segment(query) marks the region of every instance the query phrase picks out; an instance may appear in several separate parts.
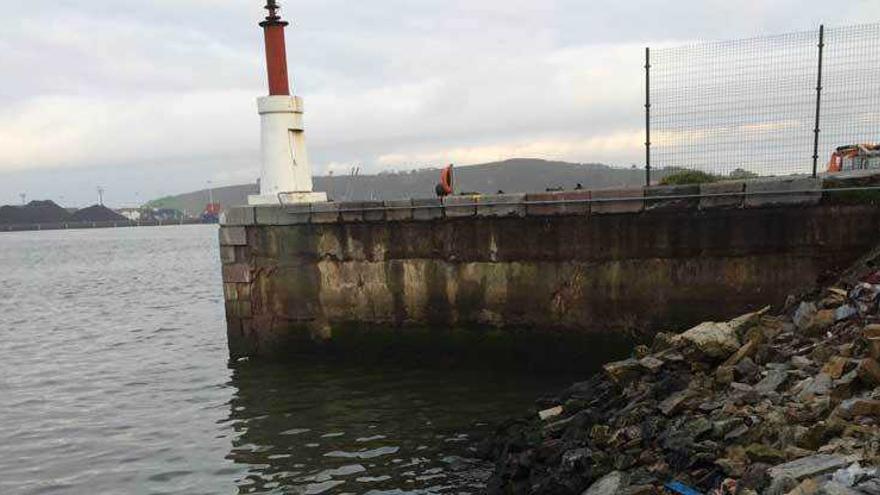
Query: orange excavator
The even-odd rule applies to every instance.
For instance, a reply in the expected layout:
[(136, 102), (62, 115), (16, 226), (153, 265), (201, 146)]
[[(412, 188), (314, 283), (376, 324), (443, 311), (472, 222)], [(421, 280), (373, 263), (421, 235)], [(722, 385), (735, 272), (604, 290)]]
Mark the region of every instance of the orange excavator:
[(830, 173), (853, 170), (874, 169), (880, 169), (880, 144), (860, 144), (858, 145), (850, 145), (838, 147), (832, 155), (826, 170)]

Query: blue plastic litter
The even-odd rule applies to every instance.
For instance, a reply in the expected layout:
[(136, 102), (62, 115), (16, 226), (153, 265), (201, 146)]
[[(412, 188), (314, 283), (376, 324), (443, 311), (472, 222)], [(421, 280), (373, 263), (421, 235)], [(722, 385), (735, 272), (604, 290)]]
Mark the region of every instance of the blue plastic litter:
[(674, 481), (666, 484), (665, 489), (669, 492), (676, 494), (685, 495), (702, 495), (701, 493), (689, 487), (678, 481)]

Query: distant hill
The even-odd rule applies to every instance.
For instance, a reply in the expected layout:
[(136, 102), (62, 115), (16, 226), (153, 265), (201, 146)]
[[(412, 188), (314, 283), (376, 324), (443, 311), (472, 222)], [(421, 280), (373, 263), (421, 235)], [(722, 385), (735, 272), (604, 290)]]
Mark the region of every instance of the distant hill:
[[(644, 185), (645, 170), (616, 168), (600, 164), (579, 164), (531, 159), (514, 159), (501, 162), (456, 167), (456, 190), (491, 194), (503, 191), (508, 193), (519, 192), (542, 192), (549, 188), (562, 188), (572, 191), (578, 183), (589, 189), (638, 186)], [(353, 177), (347, 176), (324, 176), (315, 178), (315, 189), (326, 192), (334, 201), (387, 200), (426, 197), (432, 197), (439, 178), (439, 169), (421, 169), (410, 171)], [(149, 202), (147, 206), (155, 208), (172, 208), (194, 214), (202, 211), (208, 202), (209, 194), (207, 189), (195, 192), (163, 198)], [(213, 189), (214, 201), (225, 207), (246, 204), (248, 195), (258, 194), (258, 187), (256, 183)], [(664, 172), (659, 171), (651, 178), (661, 180)]]

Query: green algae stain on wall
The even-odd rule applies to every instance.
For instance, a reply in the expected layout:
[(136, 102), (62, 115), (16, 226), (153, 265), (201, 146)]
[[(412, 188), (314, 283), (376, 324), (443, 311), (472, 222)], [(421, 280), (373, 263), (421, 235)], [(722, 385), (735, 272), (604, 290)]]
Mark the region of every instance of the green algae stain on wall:
[(283, 341), (288, 333), (301, 345), (303, 335), (324, 346), (352, 336), (361, 327), (365, 338), (383, 327), (399, 337), (410, 332), (442, 339), (436, 345), (468, 340), (456, 332), (467, 330), (480, 336), (480, 342), (503, 342), (508, 336), (537, 349), (543, 337), (580, 339), (635, 334), (647, 337), (656, 330), (672, 330), (709, 318), (733, 316), (769, 302), (782, 303), (789, 293), (814, 283), (828, 267), (851, 262), (874, 242), (880, 219), (877, 207), (854, 206), (775, 208), (719, 210), (711, 212), (659, 212), (613, 215), (525, 218), (473, 218), (416, 222), (372, 222), (248, 227), (247, 246), (233, 246), (226, 257), (230, 267), (247, 266), (252, 280), (241, 282), (247, 289), (227, 287), (226, 296), (238, 345), (262, 353)]

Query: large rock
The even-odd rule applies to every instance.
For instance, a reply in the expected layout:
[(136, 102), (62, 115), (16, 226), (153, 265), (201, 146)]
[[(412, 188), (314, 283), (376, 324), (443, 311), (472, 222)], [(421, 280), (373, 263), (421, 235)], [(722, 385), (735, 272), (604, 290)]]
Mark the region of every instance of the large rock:
[(692, 346), (708, 357), (719, 359), (728, 357), (733, 353), (740, 349), (741, 345), (738, 338), (736, 328), (728, 322), (721, 323), (715, 322), (705, 322), (680, 335), (678, 341)]
[(880, 386), (880, 365), (876, 360), (869, 358), (861, 361), (857, 369), (858, 377), (866, 384), (872, 387)]
[(761, 444), (751, 444), (745, 450), (747, 455), (752, 462), (769, 463), (778, 463), (785, 460), (785, 454), (777, 449)]
[(802, 402), (809, 402), (813, 397), (827, 395), (831, 392), (832, 380), (830, 376), (824, 373), (819, 373), (817, 376), (808, 378), (804, 383), (803, 387), (798, 395), (798, 400)]
[(738, 363), (735, 367), (736, 379), (742, 382), (751, 382), (753, 378), (757, 376), (760, 371), (760, 367), (750, 358), (747, 357)]
[(639, 364), (644, 368), (653, 373), (659, 372), (664, 366), (665, 362), (652, 356), (647, 356), (639, 360)]
[(814, 316), (810, 326), (807, 330), (810, 335), (820, 335), (833, 324), (836, 322), (836, 312), (833, 310), (827, 309), (825, 310), (819, 310)]
[(877, 468), (870, 468), (863, 467), (858, 463), (854, 463), (847, 468), (839, 470), (833, 474), (832, 481), (840, 484), (846, 487), (853, 487), (863, 482), (875, 478), (879, 473)]
[(823, 485), (818, 492), (819, 495), (863, 495), (863, 492), (851, 488), (839, 483), (831, 481)]
[(754, 353), (758, 347), (758, 343), (757, 340), (750, 340), (745, 344), (724, 363), (725, 366), (735, 366), (739, 363), (744, 359), (754, 354)]
[(623, 473), (619, 471), (613, 471), (597, 481), (581, 494), (584, 495), (614, 495), (619, 493), (627, 484), (627, 476)]
[(872, 324), (865, 327), (863, 331), (865, 338), (868, 342), (871, 355), (872, 358), (880, 360), (880, 325), (876, 324)]
[(794, 489), (788, 492), (786, 495), (813, 495), (817, 493), (819, 489), (819, 485), (815, 480), (811, 479), (805, 479)]
[(852, 418), (860, 416), (873, 416), (880, 417), (880, 400), (877, 400), (858, 398), (846, 400), (838, 406), (838, 413), (845, 418)]
[(777, 391), (788, 379), (788, 373), (784, 370), (770, 370), (764, 379), (755, 385), (756, 390), (761, 393), (769, 393)]
[(557, 406), (552, 408), (540, 411), (538, 414), (540, 419), (543, 421), (556, 417), (564, 413), (564, 408), (561, 406)]
[(844, 374), (846, 367), (849, 363), (849, 359), (841, 356), (834, 356), (822, 367), (822, 372), (830, 375), (832, 379), (839, 379)]
[(856, 488), (857, 488), (863, 493), (869, 495), (880, 495), (880, 478), (874, 478), (858, 484)]
[(848, 466), (852, 461), (852, 459), (844, 456), (825, 454), (819, 454), (799, 459), (786, 463), (775, 466), (768, 471), (772, 479), (783, 478), (790, 478), (799, 481), (803, 479), (829, 473)]
[(813, 319), (817, 312), (816, 305), (812, 302), (801, 302), (801, 303), (793, 315), (792, 320), (796, 327), (801, 330), (804, 330), (811, 326)]
[(623, 386), (638, 378), (643, 371), (643, 368), (639, 360), (634, 359), (625, 360), (609, 363), (603, 366), (603, 369), (609, 378), (617, 384)]
[(685, 389), (669, 396), (658, 404), (658, 408), (665, 416), (671, 416), (679, 412), (686, 401), (691, 397), (692, 393), (690, 389)]
[(707, 357), (719, 359), (727, 358), (741, 349), (740, 337), (748, 328), (752, 327), (757, 320), (771, 308), (767, 307), (760, 311), (743, 315), (727, 322), (705, 322), (673, 338), (673, 343), (677, 345), (687, 345), (694, 348)]

